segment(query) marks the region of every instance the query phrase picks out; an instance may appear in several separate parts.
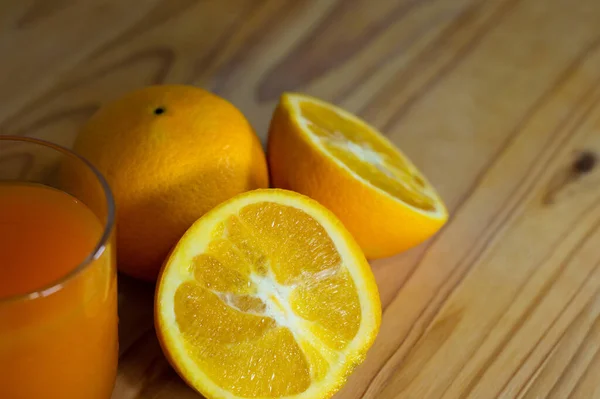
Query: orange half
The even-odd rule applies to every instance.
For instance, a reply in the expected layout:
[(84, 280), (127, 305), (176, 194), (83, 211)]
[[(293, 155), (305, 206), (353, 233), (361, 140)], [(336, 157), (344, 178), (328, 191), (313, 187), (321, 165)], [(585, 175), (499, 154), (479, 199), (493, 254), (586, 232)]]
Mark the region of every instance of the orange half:
[(173, 366), (187, 383), (208, 398), (329, 398), (340, 388), (353, 368), (363, 360), (378, 331), (381, 317), (381, 306), (373, 274), (360, 249), (348, 232), (333, 214), (313, 200), (293, 192), (272, 189), (254, 191), (237, 196), (215, 208), (196, 222), (181, 239), (166, 262), (158, 282), (155, 307), (157, 332), (164, 351)]
[(349, 112), (324, 101), (303, 94), (286, 93), (282, 97), (271, 122), (268, 145), (268, 156), (272, 182), (276, 187), (294, 190), (317, 200), (337, 215), (356, 239), (368, 258), (378, 258), (392, 255), (418, 244), (432, 235), (447, 221), (448, 213), (441, 198), (425, 177), (406, 156), (376, 129)]

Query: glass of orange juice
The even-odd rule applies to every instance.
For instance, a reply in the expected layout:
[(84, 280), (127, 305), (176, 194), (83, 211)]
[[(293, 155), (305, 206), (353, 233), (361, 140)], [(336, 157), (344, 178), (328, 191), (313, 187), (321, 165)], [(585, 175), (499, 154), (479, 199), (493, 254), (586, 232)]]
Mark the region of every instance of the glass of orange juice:
[(0, 136), (0, 399), (58, 398), (63, 399), (110, 399), (116, 375), (118, 354), (118, 329), (114, 234), (114, 205), (111, 193), (103, 177), (85, 160), (66, 149), (53, 144), (29, 138)]

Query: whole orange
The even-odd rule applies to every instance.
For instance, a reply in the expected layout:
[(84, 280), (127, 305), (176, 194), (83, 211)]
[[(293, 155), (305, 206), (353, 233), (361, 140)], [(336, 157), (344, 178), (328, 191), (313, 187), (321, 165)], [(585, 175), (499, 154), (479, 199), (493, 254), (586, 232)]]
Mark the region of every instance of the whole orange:
[(103, 173), (113, 191), (117, 208), (117, 248), (119, 269), (126, 274), (146, 280), (155, 280), (163, 261), (172, 247), (182, 235), (198, 218), (218, 204), (237, 194), (253, 189), (268, 187), (268, 172), (264, 153), (258, 138), (247, 120), (239, 110), (226, 100), (202, 89), (183, 85), (159, 85), (136, 90), (102, 107), (85, 125), (76, 139), (75, 150), (88, 159)]

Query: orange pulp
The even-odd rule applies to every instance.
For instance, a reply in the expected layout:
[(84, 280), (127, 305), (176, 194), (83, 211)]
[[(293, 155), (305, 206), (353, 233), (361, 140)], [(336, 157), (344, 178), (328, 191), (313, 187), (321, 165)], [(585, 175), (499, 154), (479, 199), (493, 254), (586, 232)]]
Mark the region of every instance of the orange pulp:
[(27, 398), (96, 399), (110, 399), (116, 373), (118, 351), (116, 278), (114, 256), (110, 241), (102, 254), (79, 271), (75, 271), (94, 251), (103, 233), (104, 228), (94, 213), (75, 198), (59, 190), (36, 184), (0, 182), (0, 398), (23, 399)]

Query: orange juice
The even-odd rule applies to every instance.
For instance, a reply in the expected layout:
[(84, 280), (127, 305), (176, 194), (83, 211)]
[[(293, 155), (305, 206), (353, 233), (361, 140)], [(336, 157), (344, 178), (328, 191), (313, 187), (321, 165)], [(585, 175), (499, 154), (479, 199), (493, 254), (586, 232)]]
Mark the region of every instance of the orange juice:
[(118, 352), (116, 276), (112, 243), (110, 237), (101, 251), (96, 251), (104, 233), (104, 226), (90, 209), (70, 195), (54, 188), (35, 184), (0, 182), (0, 398), (21, 399), (45, 398), (78, 399), (109, 399), (115, 378)]

